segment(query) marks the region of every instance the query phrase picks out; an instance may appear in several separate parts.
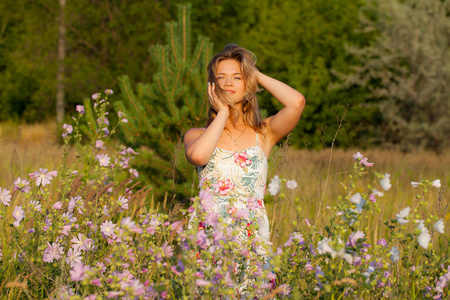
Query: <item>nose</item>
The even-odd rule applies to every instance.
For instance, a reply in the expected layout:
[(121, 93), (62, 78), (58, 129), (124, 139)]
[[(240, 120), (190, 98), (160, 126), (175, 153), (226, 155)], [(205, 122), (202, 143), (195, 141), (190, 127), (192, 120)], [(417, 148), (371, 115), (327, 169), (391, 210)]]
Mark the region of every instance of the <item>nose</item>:
[(232, 86), (232, 78), (228, 77), (225, 79), (225, 86)]

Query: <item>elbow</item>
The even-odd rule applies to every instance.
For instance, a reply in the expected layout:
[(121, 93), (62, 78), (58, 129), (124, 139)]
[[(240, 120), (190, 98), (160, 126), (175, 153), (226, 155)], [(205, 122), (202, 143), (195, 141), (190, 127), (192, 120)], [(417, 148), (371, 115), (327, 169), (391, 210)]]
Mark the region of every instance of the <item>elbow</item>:
[(305, 106), (306, 102), (305, 97), (300, 93), (297, 94), (299, 95), (295, 98), (294, 103), (294, 107), (299, 110), (302, 111)]
[(202, 166), (206, 165), (209, 160), (209, 157), (207, 157), (201, 153), (186, 153), (186, 157), (188, 161), (192, 164), (196, 166)]

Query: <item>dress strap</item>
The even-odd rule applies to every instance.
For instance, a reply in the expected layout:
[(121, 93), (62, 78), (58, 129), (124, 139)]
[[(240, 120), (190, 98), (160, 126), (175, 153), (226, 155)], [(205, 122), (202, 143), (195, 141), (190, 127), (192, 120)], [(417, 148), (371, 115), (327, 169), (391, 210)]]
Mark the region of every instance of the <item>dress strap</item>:
[(259, 145), (258, 134), (256, 131), (256, 145)]

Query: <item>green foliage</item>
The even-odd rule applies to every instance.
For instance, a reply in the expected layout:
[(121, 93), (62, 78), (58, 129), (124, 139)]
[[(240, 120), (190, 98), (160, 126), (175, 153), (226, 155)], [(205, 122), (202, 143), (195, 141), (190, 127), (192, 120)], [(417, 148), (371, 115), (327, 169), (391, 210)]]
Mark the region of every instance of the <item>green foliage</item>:
[(366, 14), (361, 16), (362, 30), (380, 33), (373, 44), (363, 48), (349, 48), (349, 53), (356, 55), (362, 64), (355, 69), (355, 73), (346, 77), (346, 86), (361, 86), (369, 90), (369, 97), (380, 101), (380, 108), (383, 118), (380, 135), (383, 143), (407, 151), (418, 148), (432, 149), (438, 153), (450, 144), (450, 122), (449, 115), (450, 91), (447, 83), (450, 75), (450, 16), (450, 0), (418, 0), (396, 1), (378, 0), (369, 2), (365, 8)]
[(207, 113), (207, 103), (205, 70), (212, 51), (212, 45), (207, 38), (199, 36), (195, 48), (192, 47), (190, 18), (190, 6), (180, 6), (178, 21), (166, 24), (166, 30), (167, 44), (153, 46), (149, 49), (152, 56), (157, 65), (157, 71), (154, 75), (152, 84), (137, 84), (135, 92), (127, 76), (119, 77), (119, 84), (124, 100), (117, 103), (116, 108), (124, 113), (129, 122), (121, 125), (121, 138), (129, 144), (140, 148), (141, 159), (138, 163), (137, 167), (142, 177), (153, 186), (157, 195), (161, 196), (164, 191), (171, 191), (171, 197), (177, 194), (183, 197), (189, 195), (196, 177), (193, 167), (189, 165), (184, 157), (184, 152), (181, 147), (182, 137), (189, 128), (203, 126)]

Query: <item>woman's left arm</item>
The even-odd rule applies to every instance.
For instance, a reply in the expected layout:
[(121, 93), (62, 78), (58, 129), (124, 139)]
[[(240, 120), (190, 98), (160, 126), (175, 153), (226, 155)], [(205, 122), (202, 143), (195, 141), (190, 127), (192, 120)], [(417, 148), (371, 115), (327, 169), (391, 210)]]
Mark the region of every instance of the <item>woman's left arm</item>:
[(268, 76), (262, 73), (258, 72), (258, 83), (267, 90), (284, 106), (277, 114), (266, 119), (265, 120), (268, 126), (268, 137), (273, 145), (284, 137), (294, 129), (298, 122), (305, 106), (305, 98), (301, 93), (282, 82)]

